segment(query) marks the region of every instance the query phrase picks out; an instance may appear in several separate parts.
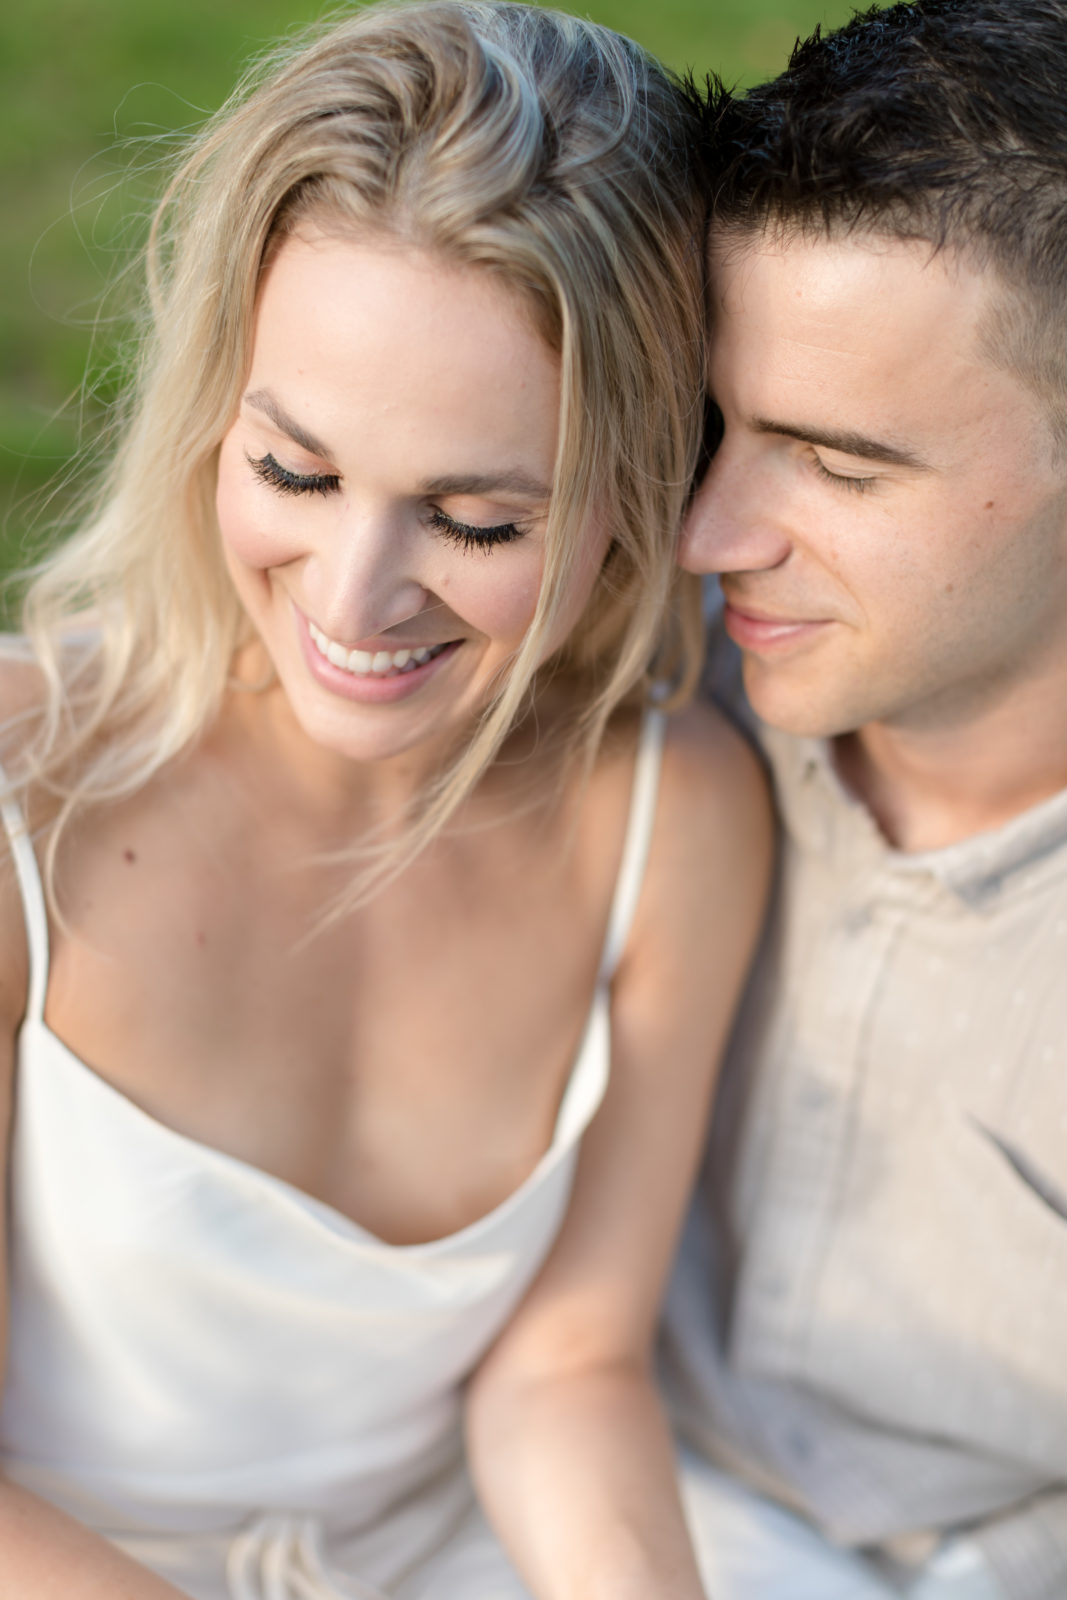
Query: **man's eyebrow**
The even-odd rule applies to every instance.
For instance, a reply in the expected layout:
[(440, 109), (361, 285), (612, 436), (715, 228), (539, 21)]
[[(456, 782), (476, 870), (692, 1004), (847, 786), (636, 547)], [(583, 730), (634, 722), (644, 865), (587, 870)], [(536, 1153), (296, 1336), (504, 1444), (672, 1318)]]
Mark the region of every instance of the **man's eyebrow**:
[(928, 463), (908, 448), (892, 444), (850, 431), (819, 428), (758, 417), (753, 419), (752, 425), (758, 433), (779, 435), (859, 458), (922, 470), (928, 469)]
[(320, 441), (286, 413), (274, 396), (267, 390), (251, 391), (244, 396), (245, 403), (264, 413), (278, 429), (311, 454), (328, 460), (332, 459), (332, 452)]
[(516, 468), (496, 473), (446, 476), (422, 483), (420, 491), (425, 496), (445, 498), (451, 496), (484, 497), (499, 493), (513, 494), (532, 501), (547, 502), (551, 496), (551, 488), (520, 469)]

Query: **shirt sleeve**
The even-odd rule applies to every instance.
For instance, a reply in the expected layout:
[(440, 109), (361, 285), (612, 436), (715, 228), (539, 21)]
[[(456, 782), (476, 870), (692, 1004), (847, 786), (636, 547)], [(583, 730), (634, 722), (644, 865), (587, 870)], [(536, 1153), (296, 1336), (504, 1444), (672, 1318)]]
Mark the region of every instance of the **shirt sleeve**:
[(988, 1522), (972, 1530), (970, 1538), (982, 1552), (1008, 1600), (1058, 1600), (1067, 1595), (1067, 1489), (1045, 1494), (1029, 1502), (1024, 1508)]

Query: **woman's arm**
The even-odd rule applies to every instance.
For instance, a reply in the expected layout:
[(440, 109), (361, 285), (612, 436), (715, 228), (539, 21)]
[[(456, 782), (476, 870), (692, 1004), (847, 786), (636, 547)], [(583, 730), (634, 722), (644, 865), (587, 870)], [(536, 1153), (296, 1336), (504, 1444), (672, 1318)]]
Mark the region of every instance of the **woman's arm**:
[(612, 990), (612, 1079), (603, 1104), (586, 1135), (568, 1216), (555, 1249), (525, 1302), (471, 1383), (467, 1436), (474, 1475), (487, 1511), (537, 1600), (700, 1600), (704, 1593), (690, 1548), (676, 1487), (673, 1450), (650, 1376), (650, 1354), (659, 1303), (702, 1145), (714, 1073), (758, 931), (769, 875), (771, 824), (766, 790), (754, 756), (716, 716), (700, 708), (671, 723), (647, 877), (627, 951)]
[[(0, 1596), (29, 1600), (182, 1600), (178, 1591), (123, 1555), (109, 1543), (43, 1501), (0, 1477)], [(27, 954), (21, 901), (5, 833), (0, 824), (0, 1095), (0, 1381), (6, 1364), (7, 1307), (6, 1232), (6, 1170), (10, 1144), (16, 1035), (25, 1010), (28, 986)]]
[(0, 1594), (24, 1600), (184, 1600), (180, 1592), (67, 1515), (8, 1481), (0, 1481)]

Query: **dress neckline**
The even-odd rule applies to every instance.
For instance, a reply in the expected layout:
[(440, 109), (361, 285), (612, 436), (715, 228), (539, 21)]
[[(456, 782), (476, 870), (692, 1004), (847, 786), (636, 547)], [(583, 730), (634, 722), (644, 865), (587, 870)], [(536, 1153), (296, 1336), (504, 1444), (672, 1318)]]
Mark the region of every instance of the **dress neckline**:
[(44, 1016), (49, 968), (49, 945), (46, 902), (35, 852), (20, 809), (0, 767), (0, 816), (9, 836), (24, 909), (29, 950), (30, 978), (26, 1013), (18, 1037), (18, 1057), (21, 1062), (24, 1040), (37, 1033), (49, 1054), (140, 1129), (199, 1162), (273, 1194), (353, 1244), (386, 1253), (443, 1254), (501, 1223), (565, 1156), (594, 1115), (606, 1089), (610, 1065), (609, 988), (629, 933), (643, 881), (655, 814), (666, 719), (662, 712), (651, 708), (644, 713), (634, 766), (628, 819), (597, 977), (577, 1052), (561, 1096), (550, 1143), (522, 1182), (487, 1212), (454, 1232), (412, 1244), (391, 1244), (343, 1212), (266, 1169), (180, 1131), (147, 1112), (76, 1053), (47, 1023)]
[(474, 1241), (503, 1221), (567, 1154), (599, 1105), (608, 1078), (608, 989), (598, 982), (572, 1069), (562, 1094), (551, 1141), (527, 1176), (490, 1210), (455, 1231), (424, 1241), (399, 1244), (390, 1242), (335, 1207), (269, 1170), (177, 1129), (148, 1112), (76, 1054), (42, 1018), (26, 1017), (18, 1036), (17, 1059), (21, 1059), (27, 1040), (35, 1034), (42, 1039), (48, 1052), (83, 1085), (141, 1131), (202, 1166), (269, 1193), (354, 1245), (382, 1252), (419, 1256), (445, 1252)]

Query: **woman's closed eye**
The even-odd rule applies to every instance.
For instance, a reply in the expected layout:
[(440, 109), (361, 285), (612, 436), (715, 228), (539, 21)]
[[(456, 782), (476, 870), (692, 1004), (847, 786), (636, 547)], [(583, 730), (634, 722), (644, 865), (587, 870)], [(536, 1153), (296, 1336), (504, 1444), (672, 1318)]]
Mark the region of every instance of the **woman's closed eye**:
[(439, 508), (433, 508), (429, 520), (432, 526), (447, 538), (462, 545), (467, 551), (476, 549), (487, 551), (496, 546), (522, 537), (523, 531), (514, 522), (489, 526), (478, 526), (458, 521)]
[[(331, 494), (340, 486), (340, 475), (324, 473), (298, 474), (285, 467), (270, 453), (258, 458), (246, 453), (246, 458), (254, 474), (272, 489), (282, 494)], [(458, 520), (436, 506), (430, 513), (429, 522), (434, 529), (467, 550), (488, 550), (521, 537), (524, 531), (514, 522), (485, 526), (475, 525)]]
[(340, 484), (340, 476), (336, 474), (317, 473), (313, 474), (297, 474), (284, 467), (269, 453), (259, 459), (246, 453), (246, 458), (256, 477), (281, 494), (328, 494), (334, 492)]

